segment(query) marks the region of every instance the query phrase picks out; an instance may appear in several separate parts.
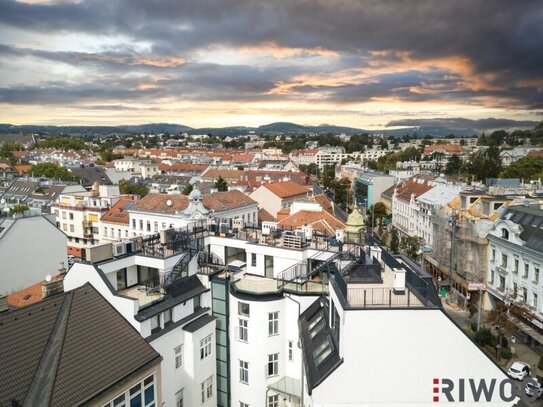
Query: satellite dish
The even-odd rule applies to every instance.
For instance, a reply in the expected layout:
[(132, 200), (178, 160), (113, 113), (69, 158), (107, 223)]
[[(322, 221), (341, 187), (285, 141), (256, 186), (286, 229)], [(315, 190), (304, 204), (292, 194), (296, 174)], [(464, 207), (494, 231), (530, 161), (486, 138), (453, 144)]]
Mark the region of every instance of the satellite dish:
[(166, 202), (166, 204), (169, 208), (170, 206), (171, 208), (172, 202), (169, 198)]
[(45, 278), (46, 282), (51, 282), (52, 278), (50, 274), (47, 274)]
[(5, 204), (5, 199), (3, 198), (1, 199), (0, 200), (0, 204), (3, 204), (1, 205)]

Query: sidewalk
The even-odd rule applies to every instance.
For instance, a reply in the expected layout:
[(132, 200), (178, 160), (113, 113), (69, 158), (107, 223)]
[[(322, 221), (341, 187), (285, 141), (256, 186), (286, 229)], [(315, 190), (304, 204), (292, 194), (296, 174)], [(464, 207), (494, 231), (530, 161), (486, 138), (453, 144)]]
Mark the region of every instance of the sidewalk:
[[(532, 367), (534, 375), (539, 376), (543, 376), (543, 372), (537, 368), (540, 359), (540, 355), (528, 346), (520, 342), (519, 338), (516, 338), (515, 344), (511, 343), (511, 334), (507, 334), (507, 339), (511, 347), (514, 348), (514, 354), (507, 366), (508, 367), (516, 360), (528, 363)], [(470, 320), (469, 316), (469, 312), (462, 310), (454, 304), (448, 304), (444, 301), (442, 301), (444, 311), (463, 329), (470, 329), (472, 323), (477, 323), (477, 313)], [(483, 326), (486, 321), (486, 313), (483, 311), (481, 318), (481, 326)]]

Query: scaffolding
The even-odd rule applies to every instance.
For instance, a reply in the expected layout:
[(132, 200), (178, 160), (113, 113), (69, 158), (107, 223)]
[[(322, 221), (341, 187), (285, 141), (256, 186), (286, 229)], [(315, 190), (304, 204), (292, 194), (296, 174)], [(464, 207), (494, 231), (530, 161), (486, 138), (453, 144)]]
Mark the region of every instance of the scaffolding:
[[(453, 270), (450, 289), (451, 300), (463, 308), (467, 307), (468, 301), (477, 304), (478, 299), (477, 292), (469, 292), (468, 287), (469, 283), (485, 283), (487, 279), (487, 252), (488, 240), (486, 236), (493, 224), (492, 220), (486, 219), (474, 218), (462, 210), (455, 210), (448, 206), (433, 209), (432, 214), (433, 240), (432, 251), (425, 259), (426, 267), (440, 283), (441, 287), (448, 285), (450, 265), (452, 258)], [(450, 223), (451, 216), (457, 217), (451, 256), (451, 240), (453, 228)]]

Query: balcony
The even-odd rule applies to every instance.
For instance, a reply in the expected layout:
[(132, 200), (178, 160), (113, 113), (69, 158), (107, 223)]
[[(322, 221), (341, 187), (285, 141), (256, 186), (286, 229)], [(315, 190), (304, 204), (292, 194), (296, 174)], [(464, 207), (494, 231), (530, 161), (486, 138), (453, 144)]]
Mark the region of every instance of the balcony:
[(276, 294), (283, 292), (305, 293), (317, 295), (328, 293), (328, 285), (327, 281), (321, 280), (312, 280), (301, 283), (293, 281), (288, 282), (279, 287), (279, 283), (277, 279), (255, 275), (245, 274), (231, 285), (235, 291), (245, 293), (257, 295)]

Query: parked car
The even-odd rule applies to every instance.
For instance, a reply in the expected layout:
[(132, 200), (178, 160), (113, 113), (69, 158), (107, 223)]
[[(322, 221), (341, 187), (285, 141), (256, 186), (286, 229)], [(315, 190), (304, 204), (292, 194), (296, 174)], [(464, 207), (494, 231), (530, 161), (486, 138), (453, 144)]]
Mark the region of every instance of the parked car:
[(533, 396), (535, 394), (537, 398), (541, 398), (543, 394), (543, 386), (540, 381), (536, 378), (532, 378), (532, 379), (535, 383), (536, 384), (531, 383), (527, 383), (525, 387), (525, 394), (529, 396)]
[(519, 362), (517, 361), (512, 364), (508, 371), (508, 375), (514, 379), (520, 380), (521, 381), (527, 376), (529, 376), (530, 372), (531, 369), (529, 365), (523, 362)]

